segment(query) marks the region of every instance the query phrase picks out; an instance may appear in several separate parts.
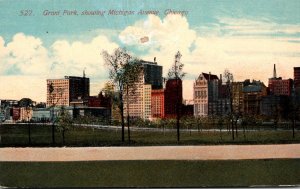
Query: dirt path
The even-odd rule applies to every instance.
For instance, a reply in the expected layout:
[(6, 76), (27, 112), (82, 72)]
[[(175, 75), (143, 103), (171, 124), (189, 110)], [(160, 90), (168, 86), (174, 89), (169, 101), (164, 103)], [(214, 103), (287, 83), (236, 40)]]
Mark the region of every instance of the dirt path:
[(230, 159), (234, 160), (241, 159), (248, 159), (291, 158), (300, 158), (300, 144), (286, 144), (284, 145), (236, 145), (214, 146), (164, 146), (142, 147), (105, 147), (59, 148), (0, 148), (0, 161), (78, 161), (101, 160), (225, 160)]

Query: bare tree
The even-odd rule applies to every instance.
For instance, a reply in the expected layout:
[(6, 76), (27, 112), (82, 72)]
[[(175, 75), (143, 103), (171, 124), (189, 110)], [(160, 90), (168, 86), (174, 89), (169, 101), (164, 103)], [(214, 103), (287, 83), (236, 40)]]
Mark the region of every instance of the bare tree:
[(224, 77), (226, 85), (226, 90), (227, 90), (226, 92), (229, 99), (230, 107), (230, 115), (229, 113), (230, 118), (232, 133), (232, 138), (234, 141), (234, 117), (233, 104), (233, 100), (232, 85), (234, 78), (233, 79), (233, 74), (227, 69), (225, 69), (224, 73)]
[(112, 54), (110, 54), (106, 51), (103, 51), (102, 53), (105, 63), (109, 70), (109, 76), (112, 81), (115, 85), (116, 88), (118, 92), (118, 96), (119, 104), (118, 104), (120, 111), (121, 118), (122, 134), (122, 142), (126, 141), (125, 140), (125, 134), (124, 107), (124, 101), (123, 97), (125, 93), (128, 86), (128, 89), (133, 86), (137, 79), (141, 70), (141, 66), (138, 59), (134, 58), (130, 55), (128, 54), (126, 50), (121, 48), (116, 48)]
[(57, 104), (62, 97), (64, 90), (63, 88), (56, 87), (56, 89), (53, 85), (53, 83), (50, 83), (47, 87), (48, 89), (50, 102), (51, 102), (50, 110), (52, 126), (52, 143), (54, 146), (55, 142), (55, 118), (54, 113), (55, 115), (54, 109)]
[(136, 101), (135, 96), (137, 88), (139, 87), (142, 75), (141, 76), (142, 71), (142, 67), (139, 60), (135, 59), (132, 61), (123, 68), (125, 68), (124, 77), (127, 77), (127, 79), (125, 79), (126, 95), (125, 94), (127, 107), (126, 106), (127, 114), (127, 123), (128, 139), (129, 144), (130, 142), (130, 107), (129, 105), (135, 101)]
[(295, 87), (293, 87), (293, 89), (290, 101), (290, 105), (291, 111), (290, 110), (289, 116), (292, 121), (292, 133), (294, 139), (295, 137), (295, 133), (296, 121), (298, 116), (296, 115), (299, 115), (300, 103), (300, 98), (298, 94), (295, 90)]
[(179, 82), (182, 81), (183, 77), (187, 74), (183, 72), (183, 69), (184, 65), (181, 61), (182, 54), (178, 51), (175, 55), (175, 59), (174, 63), (171, 68), (168, 72), (168, 79), (175, 79), (176, 81), (176, 107), (175, 105), (176, 111), (176, 119), (177, 137), (177, 142), (181, 141), (180, 140), (180, 131), (179, 133), (180, 125), (181, 110), (182, 102), (182, 96), (179, 96), (180, 92), (179, 90), (180, 90)]

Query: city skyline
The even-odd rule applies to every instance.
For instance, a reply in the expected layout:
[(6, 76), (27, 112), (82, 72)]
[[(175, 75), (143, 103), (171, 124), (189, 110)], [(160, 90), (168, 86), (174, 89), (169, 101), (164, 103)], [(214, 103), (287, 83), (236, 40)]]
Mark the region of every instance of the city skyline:
[[(185, 65), (184, 70), (187, 74), (183, 81), (183, 91), (184, 99), (193, 99), (193, 83), (201, 72), (219, 75), (227, 68), (233, 73), (236, 81), (242, 81), (246, 79), (262, 80), (267, 86), (268, 79), (272, 77), (273, 65), (276, 64), (277, 70), (277, 75), (285, 79), (293, 78), (293, 67), (299, 67), (300, 57), (300, 16), (298, 12), (300, 1), (246, 1), (197, 1), (191, 0), (187, 2), (176, 1), (155, 3), (147, 0), (139, 1), (104, 1), (98, 2), (91, 0), (83, 4), (78, 1), (67, 4), (63, 1), (16, 1), (12, 2), (3, 0), (0, 3), (0, 67), (1, 65), (0, 76), (0, 99), (20, 99), (24, 97), (28, 97), (36, 101), (46, 101), (46, 78), (61, 78), (66, 75), (81, 76), (84, 69), (91, 80), (91, 95), (98, 94), (108, 77), (108, 71), (104, 65), (101, 53), (104, 49), (111, 53), (116, 47), (126, 47), (131, 54), (146, 61), (153, 61), (154, 56), (162, 67), (164, 77), (174, 61), (174, 55), (179, 50), (182, 54), (182, 61)], [(107, 11), (103, 16), (81, 15), (85, 11), (95, 11), (97, 10)], [(131, 11), (135, 14), (123, 16), (124, 12), (109, 13), (110, 10)], [(24, 10), (31, 10), (31, 16), (24, 16)], [(165, 14), (167, 10), (173, 10), (173, 13), (180, 13), (184, 15), (174, 14)], [(150, 10), (155, 14), (148, 15), (141, 12)], [(59, 12), (59, 15), (48, 15), (52, 12)], [(76, 9), (78, 15), (72, 15)]]

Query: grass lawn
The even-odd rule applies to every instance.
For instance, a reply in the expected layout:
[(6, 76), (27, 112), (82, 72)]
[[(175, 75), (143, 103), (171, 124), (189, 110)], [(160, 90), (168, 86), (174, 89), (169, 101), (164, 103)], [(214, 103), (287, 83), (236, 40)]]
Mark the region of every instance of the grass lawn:
[[(181, 131), (181, 139), (179, 144), (177, 144), (176, 130), (164, 133), (162, 129), (161, 132), (147, 131), (131, 131), (131, 141), (130, 145), (135, 146), (152, 145), (199, 145), (222, 144), (271, 144), (294, 143), (300, 143), (300, 131), (296, 130), (296, 137), (293, 139), (291, 130), (271, 130), (247, 131), (244, 137), (243, 132), (239, 132), (237, 138), (233, 141), (230, 132), (222, 132), (216, 131), (212, 132), (204, 131), (197, 132)], [(112, 146), (129, 145), (128, 142), (124, 143), (121, 142), (121, 130), (105, 130), (80, 127), (76, 127), (66, 132), (65, 137), (65, 146)], [(1, 138), (0, 147), (13, 146), (29, 146), (28, 141), (28, 130), (26, 125), (2, 125), (0, 128), (0, 132)], [(52, 146), (52, 135), (50, 126), (42, 125), (31, 125), (31, 146)], [(55, 136), (56, 145), (58, 146), (62, 145), (62, 134), (56, 131)], [(126, 135), (124, 136), (127, 142), (127, 131), (125, 131)]]
[(210, 187), (227, 186), (240, 186), (267, 185), (271, 186), (300, 184), (300, 159), (283, 159), (281, 160), (237, 160), (215, 161), (100, 161), (76, 162), (0, 162), (0, 185), (12, 187), (64, 187), (68, 186), (73, 187), (148, 187), (199, 187), (206, 186)]
[[(181, 130), (180, 144), (177, 143), (176, 130), (169, 132), (145, 131), (131, 131), (131, 143), (121, 143), (121, 130), (108, 130), (79, 127), (75, 127), (65, 133), (65, 146), (118, 146), (127, 145), (136, 146), (159, 145), (194, 145), (227, 144), (271, 144), (294, 143), (300, 143), (300, 133), (297, 129), (295, 138), (292, 137), (292, 131), (288, 130), (272, 130), (246, 131), (245, 137), (242, 131), (238, 133), (238, 137), (233, 141), (230, 132), (209, 131), (191, 132), (187, 130)], [(2, 125), (0, 128), (0, 132), (1, 138), (0, 147), (11, 146), (52, 146), (52, 139), (51, 126), (41, 125), (31, 125), (31, 145), (28, 144), (28, 125)], [(55, 132), (55, 137), (56, 145), (58, 146), (62, 145), (62, 134), (58, 132)], [(127, 131), (125, 131), (126, 135), (124, 136), (127, 142)]]

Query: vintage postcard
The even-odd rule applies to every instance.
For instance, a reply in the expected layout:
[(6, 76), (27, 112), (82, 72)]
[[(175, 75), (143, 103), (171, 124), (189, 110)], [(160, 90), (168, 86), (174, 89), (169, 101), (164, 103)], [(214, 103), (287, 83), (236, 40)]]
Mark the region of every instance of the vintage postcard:
[(169, 0), (105, 0), (101, 1), (59, 0), (0, 0), (0, 187), (190, 187), (277, 187), (300, 186), (300, 0), (253, 0), (249, 1), (235, 0)]

